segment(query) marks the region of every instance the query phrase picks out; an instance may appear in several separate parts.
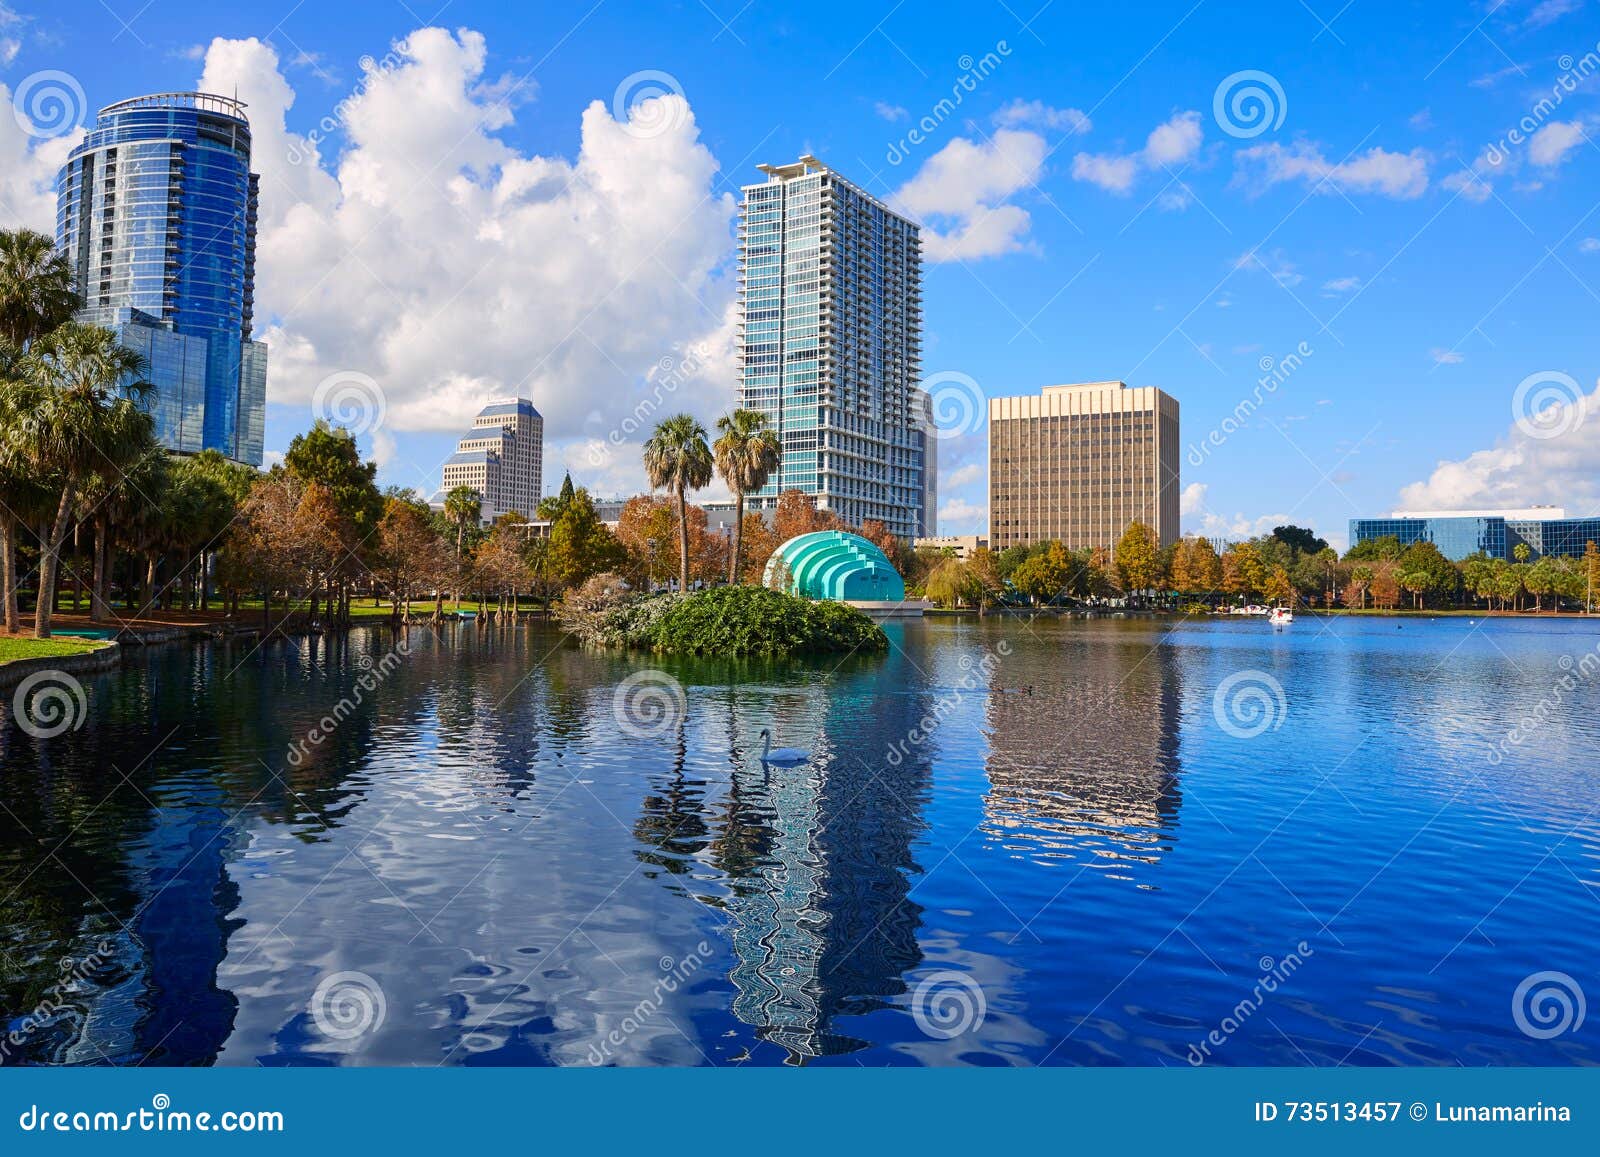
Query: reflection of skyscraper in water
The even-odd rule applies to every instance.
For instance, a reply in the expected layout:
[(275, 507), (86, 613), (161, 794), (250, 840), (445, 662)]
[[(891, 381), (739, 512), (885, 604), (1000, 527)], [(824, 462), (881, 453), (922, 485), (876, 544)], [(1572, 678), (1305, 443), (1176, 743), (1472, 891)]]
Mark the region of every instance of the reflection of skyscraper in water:
[[(893, 769), (855, 754), (882, 753), (926, 712), (924, 696), (881, 696), (881, 687), (907, 684), (875, 666), (829, 690), (806, 691), (806, 708), (815, 724), (798, 733), (830, 737), (831, 755), (819, 765), (770, 770), (771, 836), (759, 875), (766, 886), (743, 890), (725, 904), (732, 918), (734, 1015), (786, 1050), (788, 1064), (860, 1050), (866, 1043), (833, 1030), (834, 1018), (871, 1012), (906, 991), (902, 976), (922, 961), (917, 935), (922, 908), (908, 898), (916, 866), (910, 847), (920, 832), (928, 780), (926, 756), (914, 756)], [(780, 694), (772, 699), (780, 714), (786, 705)]]
[(1008, 682), (1031, 687), (1031, 694), (994, 694), (985, 709), (990, 738), (984, 831), (1010, 849), (1045, 860), (1079, 860), (1117, 874), (1131, 873), (1138, 864), (1156, 864), (1175, 836), (1180, 801), (1178, 740), (1180, 692), (1177, 666), (1165, 646), (1112, 642), (1103, 637), (1076, 645), (1067, 656), (1053, 651), (1049, 668), (1008, 672)]

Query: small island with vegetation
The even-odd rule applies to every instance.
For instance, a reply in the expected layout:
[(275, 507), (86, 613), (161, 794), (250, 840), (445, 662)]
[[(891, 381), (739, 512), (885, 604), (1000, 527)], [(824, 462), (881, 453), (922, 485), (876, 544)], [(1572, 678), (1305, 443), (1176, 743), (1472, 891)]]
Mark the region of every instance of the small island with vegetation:
[(585, 643), (674, 654), (781, 657), (795, 655), (885, 651), (889, 645), (886, 633), (865, 613), (844, 603), (809, 600), (759, 586), (729, 585), (691, 593), (636, 594), (619, 575), (596, 575), (566, 597), (557, 614), (565, 627)]

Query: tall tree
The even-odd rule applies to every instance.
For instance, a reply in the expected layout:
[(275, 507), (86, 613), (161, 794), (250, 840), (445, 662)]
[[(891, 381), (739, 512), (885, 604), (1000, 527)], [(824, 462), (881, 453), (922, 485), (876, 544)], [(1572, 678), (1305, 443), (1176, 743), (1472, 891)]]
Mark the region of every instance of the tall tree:
[(1293, 602), (1295, 590), (1286, 569), (1281, 566), (1275, 566), (1265, 581), (1265, 596), (1269, 602), (1275, 605), (1287, 605)]
[[(292, 439), (283, 461), (286, 469), (307, 484), (324, 490), (335, 517), (329, 528), (337, 527), (343, 540), (343, 549), (335, 554), (322, 577), (328, 581), (328, 617), (347, 621), (352, 578), (366, 562), (384, 505), (382, 495), (375, 484), (376, 462), (362, 460), (353, 434), (348, 429), (333, 427), (319, 418), (311, 430)], [(314, 498), (314, 509), (324, 509), (321, 494)], [(313, 590), (313, 614), (317, 596)]]
[(1294, 552), (1314, 555), (1327, 548), (1328, 544), (1325, 539), (1318, 537), (1313, 530), (1291, 524), (1275, 527), (1271, 537), (1291, 548)]
[(781, 457), (781, 444), (775, 432), (768, 428), (766, 415), (756, 410), (739, 408), (717, 420), (718, 438), (714, 446), (715, 467), (733, 493), (735, 505), (735, 530), (729, 567), (729, 582), (734, 585), (740, 581), (741, 561), (744, 537), (745, 495), (762, 488), (779, 465)]
[(779, 493), (775, 505), (773, 527), (779, 544), (799, 535), (824, 530), (843, 529), (845, 524), (831, 511), (817, 509), (815, 498), (796, 488), (790, 488)]
[[(81, 303), (73, 288), (70, 265), (49, 236), (30, 230), (0, 230), (0, 394), (8, 394), (22, 371), (22, 358), (33, 342), (68, 321)], [(42, 480), (21, 451), (25, 429), (11, 424), (27, 421), (27, 414), (14, 412), (0, 424), (0, 592), (5, 630), (14, 633), (21, 627), (17, 603), (18, 572), (17, 559), (19, 516), (33, 516), (35, 508), (49, 501)]]
[(143, 358), (119, 344), (114, 331), (70, 321), (31, 343), (21, 377), (11, 383), (0, 403), (0, 423), (19, 433), (25, 457), (34, 468), (54, 478), (55, 510), (41, 537), (39, 593), (35, 616), (35, 635), (40, 638), (50, 637), (61, 551), (77, 496), (93, 474), (118, 475), (154, 449), (153, 422), (139, 404), (152, 387), (142, 378), (146, 368)]
[(585, 489), (578, 488), (565, 509), (552, 525), (544, 559), (546, 576), (561, 588), (567, 589), (578, 586), (594, 574), (612, 570), (623, 564), (627, 552), (597, 515), (592, 500)]
[(65, 254), (56, 248), (53, 238), (28, 229), (0, 230), (0, 340), (20, 351), (26, 351), (34, 341), (69, 321), (82, 302), (73, 287), (72, 271)]
[(1129, 524), (1117, 545), (1115, 553), (1115, 563), (1122, 589), (1130, 595), (1152, 589), (1160, 582), (1159, 551), (1154, 531), (1147, 525), (1136, 520)]
[(651, 438), (645, 443), (643, 461), (647, 476), (653, 487), (669, 487), (675, 495), (679, 519), (680, 590), (687, 592), (689, 580), (689, 531), (686, 511), (688, 491), (701, 489), (711, 482), (714, 464), (704, 426), (689, 414), (680, 414), (664, 420), (656, 426)]
[(468, 527), (478, 527), (482, 516), (482, 499), (480, 493), (465, 484), (452, 488), (446, 495), (444, 503), (444, 515), (447, 522), (454, 527), (456, 532), (455, 555), (456, 585), (453, 598), (459, 602), (461, 592), (460, 581), (465, 572), (463, 557)]

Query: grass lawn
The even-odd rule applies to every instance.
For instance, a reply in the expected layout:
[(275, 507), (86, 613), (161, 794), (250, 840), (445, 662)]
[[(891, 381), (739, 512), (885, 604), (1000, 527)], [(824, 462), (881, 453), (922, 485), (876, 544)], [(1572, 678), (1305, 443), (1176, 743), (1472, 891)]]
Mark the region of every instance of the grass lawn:
[(0, 664), (22, 659), (63, 657), (81, 654), (96, 650), (106, 645), (104, 641), (61, 636), (41, 640), (29, 637), (0, 635)]

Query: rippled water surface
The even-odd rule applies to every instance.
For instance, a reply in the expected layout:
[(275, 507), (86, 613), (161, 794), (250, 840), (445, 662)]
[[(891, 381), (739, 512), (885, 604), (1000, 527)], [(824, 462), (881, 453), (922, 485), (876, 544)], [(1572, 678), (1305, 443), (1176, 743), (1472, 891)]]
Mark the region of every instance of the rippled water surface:
[[(1573, 1064), (1596, 1059), (1595, 1026), (1563, 1025), (1561, 1003), (1513, 996), (1527, 977), (1557, 971), (1598, 992), (1597, 628), (1583, 621), (1302, 621), (1277, 635), (1264, 624), (1012, 621), (893, 624), (887, 657), (783, 663), (653, 660), (581, 651), (549, 628), (412, 630), (402, 656), (384, 628), (329, 640), (153, 648), (133, 666), (87, 681), (88, 717), (80, 731), (39, 740), (0, 720), (0, 1062), (318, 1065), (623, 1064)], [(762, 768), (760, 729), (814, 755), (809, 765)]]

